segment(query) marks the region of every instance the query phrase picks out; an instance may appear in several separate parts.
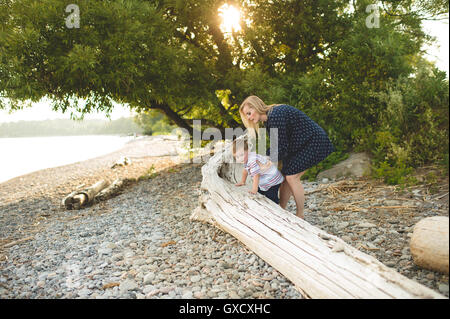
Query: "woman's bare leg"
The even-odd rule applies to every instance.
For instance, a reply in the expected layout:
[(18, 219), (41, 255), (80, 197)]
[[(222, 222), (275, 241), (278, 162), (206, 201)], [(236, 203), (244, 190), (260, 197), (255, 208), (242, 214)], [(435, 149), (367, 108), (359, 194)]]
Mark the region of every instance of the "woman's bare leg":
[[(305, 200), (304, 193), (304, 189), (302, 184), (300, 178), (305, 172), (301, 172), (301, 173), (286, 176), (286, 180), (289, 187), (289, 191), (294, 195), (294, 199), (296, 203), (296, 207), (297, 211), (296, 215), (301, 218), (304, 219), (304, 212), (303, 214)], [(281, 204), (281, 198), (280, 200), (280, 206)]]
[(284, 209), (286, 209), (288, 201), (292, 195), (292, 192), (288, 183), (286, 179), (285, 179), (280, 186), (280, 206)]

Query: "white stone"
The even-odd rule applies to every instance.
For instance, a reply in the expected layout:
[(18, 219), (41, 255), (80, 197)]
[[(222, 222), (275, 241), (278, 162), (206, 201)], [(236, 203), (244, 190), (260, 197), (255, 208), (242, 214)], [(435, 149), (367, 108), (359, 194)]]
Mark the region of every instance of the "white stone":
[(122, 282), (121, 282), (119, 287), (120, 291), (124, 292), (125, 291), (132, 291), (137, 289), (138, 287), (137, 283), (133, 280), (126, 280)]
[(143, 283), (144, 285), (151, 284), (155, 278), (155, 273), (151, 272), (147, 274), (146, 274), (143, 279)]

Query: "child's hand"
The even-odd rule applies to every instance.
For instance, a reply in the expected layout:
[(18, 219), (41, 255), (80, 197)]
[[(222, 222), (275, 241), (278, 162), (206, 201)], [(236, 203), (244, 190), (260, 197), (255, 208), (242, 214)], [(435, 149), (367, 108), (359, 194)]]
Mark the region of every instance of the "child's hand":
[(257, 194), (258, 191), (250, 190), (249, 193), (253, 194)]
[(239, 186), (237, 187), (245, 185), (245, 183), (238, 183), (234, 185), (237, 186)]

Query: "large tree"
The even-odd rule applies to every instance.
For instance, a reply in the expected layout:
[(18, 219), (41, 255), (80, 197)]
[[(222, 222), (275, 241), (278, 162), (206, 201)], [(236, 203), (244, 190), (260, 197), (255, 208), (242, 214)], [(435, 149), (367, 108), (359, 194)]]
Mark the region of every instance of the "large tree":
[[(324, 83), (328, 87), (341, 87), (338, 82), (352, 75), (355, 84), (373, 81), (377, 83), (410, 71), (411, 61), (403, 58), (418, 54), (425, 36), (420, 29), (420, 17), (413, 12), (411, 0), (378, 2), (385, 15), (391, 15), (390, 20), (379, 31), (369, 30), (363, 26), (368, 1), (342, 0), (229, 0), (80, 0), (76, 3), (79, 9), (80, 27), (69, 28), (66, 22), (71, 12), (66, 12), (67, 0), (1, 0), (0, 5), (0, 95), (6, 99), (0, 100), (0, 108), (20, 109), (24, 100), (38, 101), (44, 97), (52, 99), (54, 110), (70, 111), (80, 115), (97, 110), (109, 112), (113, 102), (125, 103), (137, 111), (160, 110), (175, 124), (192, 132), (192, 119), (201, 119), (204, 126), (213, 126), (222, 129), (241, 125), (236, 107), (248, 94), (257, 94), (269, 102), (287, 102), (299, 100), (295, 93), (305, 76)], [(242, 9), (241, 31), (225, 33), (220, 29), (221, 19), (217, 10), (226, 2)], [(433, 0), (441, 7), (422, 5), (422, 11), (428, 9), (431, 14), (446, 10), (447, 0)], [(323, 99), (314, 101), (326, 108), (337, 92), (328, 90)], [(388, 73), (379, 70), (394, 61), (403, 61), (399, 66), (389, 68)], [(391, 48), (401, 39), (403, 49), (397, 52)], [(370, 31), (378, 37), (367, 40)], [(389, 54), (383, 52), (386, 40)], [(78, 100), (86, 100), (86, 104), (78, 104)], [(369, 53), (369, 60), (363, 55)]]

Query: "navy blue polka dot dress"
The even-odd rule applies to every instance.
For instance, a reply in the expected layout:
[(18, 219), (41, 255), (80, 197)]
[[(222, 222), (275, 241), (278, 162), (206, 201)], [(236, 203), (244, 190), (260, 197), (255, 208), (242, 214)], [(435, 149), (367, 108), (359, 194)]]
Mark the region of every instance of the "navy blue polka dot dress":
[(271, 147), (278, 151), (278, 154), (270, 154), (270, 147), (267, 151), (267, 156), (268, 154), (275, 163), (278, 159), (282, 161), (282, 167), (281, 171), (283, 175), (294, 175), (304, 171), (322, 161), (335, 150), (325, 131), (316, 123), (303, 112), (296, 108), (288, 105), (276, 105), (267, 114), (268, 118), (265, 124), (268, 136), (270, 136), (270, 128), (278, 128), (278, 141), (271, 141)]

